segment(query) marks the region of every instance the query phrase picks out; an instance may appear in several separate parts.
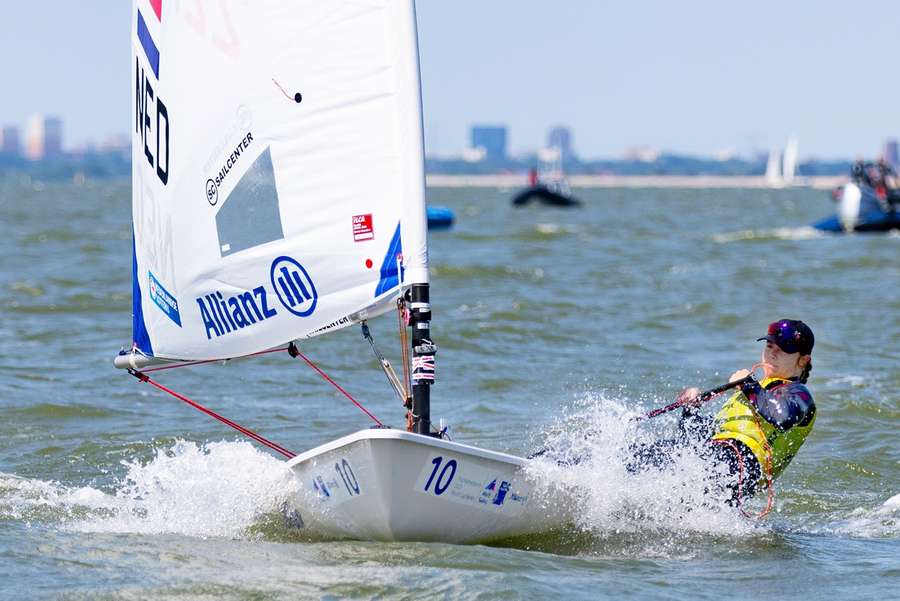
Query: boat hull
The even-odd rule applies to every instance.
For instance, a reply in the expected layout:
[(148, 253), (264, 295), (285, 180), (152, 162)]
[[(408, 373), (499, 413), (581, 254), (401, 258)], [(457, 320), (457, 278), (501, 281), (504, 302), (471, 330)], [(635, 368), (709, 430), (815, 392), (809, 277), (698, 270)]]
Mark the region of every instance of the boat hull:
[(562, 504), (554, 503), (548, 494), (541, 492), (525, 471), (526, 459), (425, 436), (389, 429), (373, 429), (358, 432), (302, 454), (287, 463), (301, 483), (301, 489), (290, 501), (291, 523), (305, 530), (310, 536), (333, 539), (345, 538), (362, 540), (473, 543), (549, 531), (569, 521)]
[(568, 207), (580, 206), (581, 202), (569, 195), (562, 194), (553, 190), (543, 185), (536, 185), (521, 191), (513, 198), (512, 202), (513, 206), (524, 206), (533, 203), (543, 204), (551, 206)]

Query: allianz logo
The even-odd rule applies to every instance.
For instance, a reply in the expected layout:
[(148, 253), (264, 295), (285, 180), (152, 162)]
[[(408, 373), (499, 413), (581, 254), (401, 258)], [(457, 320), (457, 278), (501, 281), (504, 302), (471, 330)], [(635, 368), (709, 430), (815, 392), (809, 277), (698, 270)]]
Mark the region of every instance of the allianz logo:
[(318, 296), (314, 283), (303, 266), (293, 258), (286, 256), (279, 256), (272, 262), (269, 274), (269, 288), (264, 283), (246, 291), (228, 296), (217, 290), (195, 298), (208, 340), (227, 335), (242, 329), (253, 326), (278, 315), (279, 311), (269, 291), (273, 291), (281, 308), (298, 317), (306, 317), (312, 314), (316, 308)]

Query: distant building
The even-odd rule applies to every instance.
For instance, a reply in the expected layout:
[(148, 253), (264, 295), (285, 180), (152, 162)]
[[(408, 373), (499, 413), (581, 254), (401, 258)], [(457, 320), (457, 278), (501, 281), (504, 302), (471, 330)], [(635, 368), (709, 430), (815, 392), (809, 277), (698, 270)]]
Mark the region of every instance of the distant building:
[(507, 157), (507, 128), (504, 126), (473, 126), (471, 129), (471, 148), (475, 149), (484, 148), (485, 160), (505, 160)]
[(630, 148), (627, 148), (624, 153), (624, 159), (628, 161), (636, 161), (648, 163), (656, 162), (660, 157), (662, 153), (659, 149), (651, 147), (634, 147)]
[(471, 163), (478, 163), (484, 161), (486, 157), (486, 149), (482, 146), (464, 149), (462, 155), (463, 162)]
[(884, 159), (892, 166), (897, 167), (900, 162), (898, 159), (898, 141), (895, 139), (887, 139), (884, 145), (883, 154)]
[(131, 139), (129, 135), (120, 133), (107, 136), (100, 144), (100, 150), (106, 152), (130, 152), (131, 148)]
[(552, 148), (558, 148), (560, 153), (560, 157), (563, 164), (569, 163), (575, 156), (572, 146), (572, 134), (570, 128), (563, 126), (555, 126), (548, 131), (547, 147)]
[(0, 153), (19, 157), (22, 153), (21, 142), (19, 128), (11, 125), (6, 125), (0, 131)]
[(38, 160), (54, 158), (62, 156), (62, 120), (55, 117), (48, 117), (41, 115), (35, 115), (29, 120), (26, 137), (25, 153), (30, 160)]

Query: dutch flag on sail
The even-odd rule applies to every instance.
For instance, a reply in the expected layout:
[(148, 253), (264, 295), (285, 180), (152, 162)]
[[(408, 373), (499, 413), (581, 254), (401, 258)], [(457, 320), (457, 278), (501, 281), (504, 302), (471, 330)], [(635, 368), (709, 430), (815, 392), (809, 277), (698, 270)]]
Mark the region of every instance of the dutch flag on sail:
[[(159, 70), (160, 54), (157, 46), (154, 41), (143, 15), (138, 9), (137, 30), (137, 34), (140, 44), (157, 80), (159, 79)], [(161, 23), (162, 0), (148, 0), (157, 18)]]

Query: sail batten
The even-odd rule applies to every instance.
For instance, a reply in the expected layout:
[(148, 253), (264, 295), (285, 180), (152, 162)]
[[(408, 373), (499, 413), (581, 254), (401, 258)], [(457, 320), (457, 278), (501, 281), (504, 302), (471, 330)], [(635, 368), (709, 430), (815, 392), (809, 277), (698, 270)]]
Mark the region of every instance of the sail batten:
[(188, 361), (242, 356), (337, 329), (389, 309), (403, 286), (428, 282), (421, 103), (413, 0), (374, 0), (367, 3), (263, 0), (246, 3), (219, 3), (200, 12), (189, 3), (165, 2), (161, 12), (148, 0), (134, 0), (132, 24), (133, 105), (134, 345), (145, 355)]

